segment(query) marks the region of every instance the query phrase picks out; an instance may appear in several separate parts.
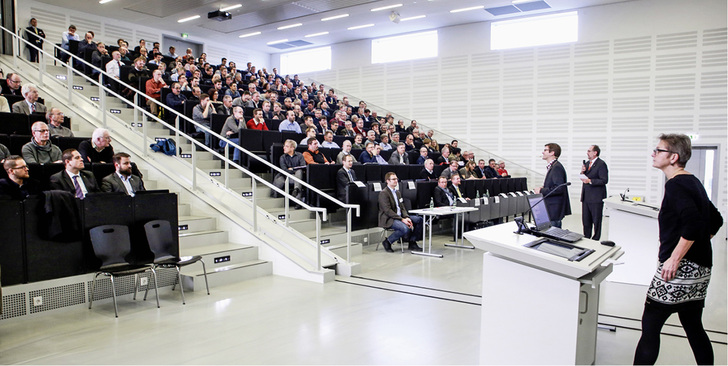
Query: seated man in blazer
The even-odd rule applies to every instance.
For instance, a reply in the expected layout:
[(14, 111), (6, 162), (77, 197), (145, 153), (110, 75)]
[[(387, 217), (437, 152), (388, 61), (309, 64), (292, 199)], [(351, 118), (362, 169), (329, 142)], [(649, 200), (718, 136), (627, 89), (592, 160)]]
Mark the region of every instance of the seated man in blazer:
[(37, 87), (33, 84), (27, 84), (22, 86), (21, 91), (24, 100), (16, 102), (12, 106), (12, 113), (16, 113), (28, 115), (32, 113), (41, 113), (45, 114), (47, 110), (45, 106), (37, 101), (39, 96)]
[(75, 149), (67, 149), (63, 151), (62, 158), (65, 168), (64, 170), (50, 176), (50, 181), (51, 189), (58, 190), (64, 190), (74, 194), (75, 197), (82, 199), (90, 192), (100, 192), (96, 179), (93, 173), (81, 170), (85, 167), (81, 154)]
[(405, 145), (401, 143), (396, 146), (396, 150), (391, 156), (388, 163), (391, 165), (408, 165), (409, 161), (409, 157), (405, 150)]
[(422, 250), (416, 243), (417, 237), (422, 235), (422, 218), (416, 215), (412, 216), (409, 215), (405, 206), (404, 201), (398, 188), (398, 178), (394, 172), (388, 172), (385, 176), (385, 180), (387, 185), (380, 193), (378, 197), (378, 226), (387, 229), (391, 228), (395, 231), (389, 237), (384, 240), (382, 244), (387, 252), (393, 252), (390, 244), (402, 238), (409, 242), (408, 250)]
[(351, 183), (357, 180), (356, 175), (352, 168), (354, 160), (352, 155), (351, 154), (343, 156), (342, 161), (343, 167), (338, 170), (336, 178), (337, 185), (337, 189), (336, 191), (338, 199), (343, 202), (348, 203), (346, 200), (346, 187)]
[(142, 179), (138, 176), (132, 174), (132, 167), (129, 153), (128, 154), (122, 152), (113, 155), (112, 159), (115, 168), (115, 172), (103, 178), (101, 186), (101, 192), (121, 192), (134, 197), (136, 191), (146, 191)]

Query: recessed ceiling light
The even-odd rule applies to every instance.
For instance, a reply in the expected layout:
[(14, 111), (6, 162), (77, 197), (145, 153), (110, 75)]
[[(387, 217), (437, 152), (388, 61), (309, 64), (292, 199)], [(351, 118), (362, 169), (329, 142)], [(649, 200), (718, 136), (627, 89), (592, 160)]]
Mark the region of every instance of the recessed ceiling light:
[(273, 41), (267, 43), (267, 45), (272, 45), (281, 43), (288, 42), (288, 39), (283, 39), (279, 40)]
[(321, 19), (321, 21), (327, 21), (337, 19), (344, 18), (349, 16), (349, 14), (342, 14), (338, 15), (324, 18)]
[(476, 6), (474, 7), (464, 8), (452, 10), (451, 9), (450, 13), (456, 13), (468, 11), (482, 9), (485, 7), (483, 6)]
[(400, 7), (404, 5), (400, 3), (401, 4), (396, 4), (382, 7), (376, 8), (371, 9), (372, 13), (373, 12), (390, 9)]
[(180, 20), (179, 18), (178, 23), (181, 23), (193, 20), (200, 18), (200, 15), (196, 15), (181, 19)]
[(375, 25), (372, 22), (371, 24), (367, 24), (363, 25), (355, 26), (347, 28), (347, 30), (353, 30), (365, 28), (370, 27)]
[(326, 35), (330, 33), (328, 32), (318, 32), (320, 33), (308, 34), (310, 35), (305, 35), (305, 38), (309, 38), (319, 36)]
[(426, 15), (421, 15), (417, 16), (409, 17), (405, 18), (401, 18), (400, 21), (407, 21), (412, 20), (421, 19), (426, 17)]
[(99, 3), (99, 4), (103, 4), (111, 2), (113, 0), (100, 0)]
[(304, 25), (301, 23), (295, 23), (297, 24), (292, 24), (284, 26), (279, 27), (276, 29), (280, 30), (283, 30), (298, 27)]
[(239, 8), (243, 6), (242, 4), (238, 4), (230, 6), (220, 9), (220, 11), (228, 11), (233, 10)]
[(254, 32), (245, 34), (239, 36), (239, 38), (244, 38), (257, 35), (260, 35), (261, 33), (259, 30), (258, 32)]

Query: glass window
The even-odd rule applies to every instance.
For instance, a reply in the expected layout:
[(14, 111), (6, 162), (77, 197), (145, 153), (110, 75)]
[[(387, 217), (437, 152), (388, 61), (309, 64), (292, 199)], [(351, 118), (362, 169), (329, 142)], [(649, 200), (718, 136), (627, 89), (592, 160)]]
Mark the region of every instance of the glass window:
[(331, 49), (329, 46), (301, 51), (281, 54), (280, 59), (280, 73), (284, 75), (287, 74), (293, 75), (294, 74), (327, 70), (331, 70)]
[(574, 42), (578, 41), (578, 16), (577, 11), (557, 14), (524, 18), (494, 22), (491, 23), (491, 50), (496, 50), (537, 46), (555, 44)]
[(372, 55), (371, 61), (373, 64), (437, 57), (438, 55), (438, 34), (436, 30), (426, 32), (383, 38), (372, 40)]

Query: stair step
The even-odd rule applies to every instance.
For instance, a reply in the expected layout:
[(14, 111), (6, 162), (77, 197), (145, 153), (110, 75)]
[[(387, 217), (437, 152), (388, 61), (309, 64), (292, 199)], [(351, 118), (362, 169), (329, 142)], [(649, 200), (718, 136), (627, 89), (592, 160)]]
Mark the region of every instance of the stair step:
[[(312, 215), (310, 211), (303, 209), (296, 209), (291, 206), (289, 209), (289, 223), (291, 220), (296, 221), (303, 220), (312, 218)], [(280, 218), (285, 214), (285, 210), (279, 210), (276, 209), (272, 210), (267, 211), (275, 217), (281, 219), (279, 220), (283, 220), (286, 218)]]
[[(207, 274), (210, 288), (212, 288), (241, 281), (271, 275), (272, 273), (272, 263), (264, 260), (254, 260), (243, 263), (225, 266), (212, 269), (208, 268)], [(192, 265), (183, 268), (182, 273), (183, 277), (182, 281), (186, 291), (195, 291), (196, 288), (201, 291), (205, 291), (205, 278), (201, 266), (196, 265)]]
[[(345, 242), (340, 244), (328, 245), (323, 245), (328, 249), (337, 255), (343, 258), (347, 258), (347, 248)], [(352, 257), (355, 256), (361, 255), (363, 250), (363, 244), (358, 242), (351, 242), (351, 249), (350, 253)]]
[(289, 220), (289, 226), (295, 230), (299, 231), (299, 232), (310, 229), (311, 227), (315, 227), (315, 219), (311, 219), (309, 218), (310, 219), (297, 220), (293, 221)]
[(178, 203), (178, 214), (180, 217), (185, 216), (190, 216), (190, 204), (186, 203)]
[(209, 231), (217, 229), (217, 221), (215, 218), (202, 216), (180, 216), (178, 220), (180, 226), (187, 225), (187, 230), (182, 230), (179, 232), (188, 232)]
[(228, 241), (228, 232), (219, 230), (209, 230), (211, 231), (192, 232), (179, 234), (179, 243), (181, 252), (185, 252), (187, 249), (202, 246), (213, 244), (223, 243)]
[(215, 266), (214, 259), (221, 256), (230, 255), (230, 262), (222, 262), (221, 266), (222, 266), (245, 262), (258, 259), (258, 247), (235, 243), (228, 243), (212, 244), (199, 247), (185, 249), (181, 254), (183, 256), (193, 256), (198, 255), (203, 257), (203, 259), (208, 267)]

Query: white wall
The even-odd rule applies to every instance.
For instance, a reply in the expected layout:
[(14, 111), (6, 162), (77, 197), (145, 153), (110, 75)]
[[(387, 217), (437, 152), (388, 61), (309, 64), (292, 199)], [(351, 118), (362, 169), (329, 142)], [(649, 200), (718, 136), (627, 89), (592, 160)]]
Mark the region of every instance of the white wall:
[[(44, 30), (48, 39), (54, 43), (60, 43), (62, 34), (71, 23), (77, 27), (77, 32), (83, 37), (86, 31), (91, 30), (95, 33), (95, 40), (116, 45), (117, 39), (122, 38), (126, 40), (132, 48), (137, 46), (139, 39), (145, 39), (149, 48), (154, 41), (162, 42), (162, 34), (180, 37), (179, 33), (166, 31), (150, 27), (146, 27), (115, 19), (108, 19), (86, 13), (77, 12), (31, 0), (17, 1), (16, 16), (18, 26), (26, 27), (29, 19), (35, 17), (38, 21), (38, 27)], [(249, 61), (256, 65), (269, 65), (271, 56), (267, 53), (231, 48), (226, 44), (199, 37), (191, 36), (187, 39), (194, 43), (203, 44), (203, 52), (207, 53), (207, 59), (217, 64), (223, 56), (231, 61), (235, 61), (238, 67), (243, 66)], [(166, 53), (168, 47), (161, 43), (161, 52)], [(177, 54), (182, 54), (185, 50), (177, 50)]]
[[(656, 136), (664, 132), (698, 133), (701, 138), (693, 143), (721, 146), (720, 199), (716, 203), (726, 215), (726, 154), (728, 150), (726, 124), (726, 2), (722, 0), (681, 1), (673, 0), (639, 0), (579, 10), (580, 40), (575, 44), (489, 52), (489, 23), (485, 22), (439, 29), (440, 56), (433, 59), (378, 65), (370, 64), (370, 39), (332, 45), (332, 70), (303, 75), (390, 111), (413, 119), (490, 152), (539, 172), (544, 172), (544, 165), (539, 157), (544, 143), (557, 142), (563, 149), (561, 161), (565, 164), (571, 181), (572, 206), (577, 212), (581, 181), (577, 178), (579, 167), (589, 145), (598, 144), (602, 149), (602, 157), (610, 166), (609, 194), (617, 194), (629, 186), (631, 193), (646, 196), (648, 202), (660, 202), (664, 180), (662, 174), (651, 167), (650, 151), (656, 145)], [(533, 187), (541, 182), (528, 182)]]

